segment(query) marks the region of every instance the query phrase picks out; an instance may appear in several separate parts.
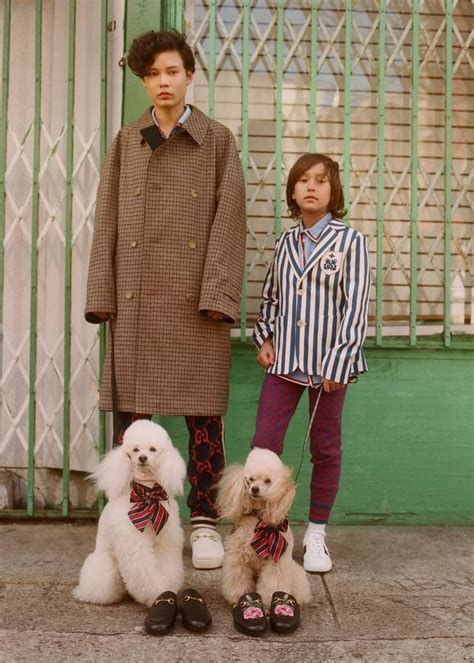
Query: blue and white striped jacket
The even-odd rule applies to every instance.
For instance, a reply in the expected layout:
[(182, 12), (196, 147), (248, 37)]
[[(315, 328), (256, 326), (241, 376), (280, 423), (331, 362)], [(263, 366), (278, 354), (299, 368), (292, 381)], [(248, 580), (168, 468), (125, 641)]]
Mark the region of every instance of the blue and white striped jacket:
[(300, 226), (295, 227), (283, 233), (277, 241), (274, 257), (263, 286), (263, 300), (253, 334), (253, 340), (259, 349), (267, 338), (272, 338), (275, 354), (275, 363), (266, 370), (273, 374), (287, 375), (298, 369), (308, 375), (317, 376), (341, 383), (347, 383), (351, 375), (366, 371), (367, 367), (362, 345), (366, 337), (370, 283), (370, 272), (367, 242), (363, 234), (332, 218), (321, 234), (318, 242), (304, 267), (300, 264), (298, 248)]

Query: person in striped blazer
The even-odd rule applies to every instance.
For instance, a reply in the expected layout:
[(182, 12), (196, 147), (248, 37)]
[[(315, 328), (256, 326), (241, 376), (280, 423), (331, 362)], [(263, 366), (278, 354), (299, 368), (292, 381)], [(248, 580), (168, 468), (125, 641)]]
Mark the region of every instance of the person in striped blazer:
[(341, 429), (342, 411), (348, 383), (367, 370), (363, 347), (367, 326), (370, 280), (369, 260), (367, 242), (363, 235), (340, 220), (345, 214), (343, 192), (337, 163), (324, 154), (305, 154), (298, 159), (289, 173), (286, 195), (289, 212), (297, 222), (294, 227), (282, 233), (277, 242), (273, 259), (264, 283), (260, 313), (254, 329), (253, 339), (258, 349), (257, 360), (266, 370), (258, 407), (255, 433), (251, 446), (267, 448), (281, 455), (286, 431), (303, 392), (308, 388), (310, 417), (317, 407), (310, 432), (311, 458), (313, 464), (309, 521), (304, 537), (304, 568), (310, 572), (325, 572), (331, 569), (332, 563), (325, 541), (325, 528), (338, 490), (341, 461)]

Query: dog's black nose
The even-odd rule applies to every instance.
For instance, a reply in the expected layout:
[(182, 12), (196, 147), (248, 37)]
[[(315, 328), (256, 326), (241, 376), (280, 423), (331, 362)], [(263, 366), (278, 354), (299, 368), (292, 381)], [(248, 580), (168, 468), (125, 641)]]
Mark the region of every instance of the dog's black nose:
[(259, 493), (259, 487), (257, 486), (252, 486), (251, 490), (252, 494), (254, 494), (255, 495)]
[(143, 464), (147, 462), (147, 456), (143, 455), (142, 455), (140, 456), (139, 457), (139, 462)]

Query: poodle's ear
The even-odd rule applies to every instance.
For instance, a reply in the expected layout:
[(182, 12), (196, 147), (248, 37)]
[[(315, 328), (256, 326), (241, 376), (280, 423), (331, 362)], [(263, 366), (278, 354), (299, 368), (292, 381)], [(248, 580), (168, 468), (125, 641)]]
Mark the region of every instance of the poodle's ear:
[(217, 503), (218, 509), (222, 517), (228, 518), (233, 521), (237, 521), (244, 515), (251, 512), (252, 509), (250, 497), (246, 488), (244, 469), (242, 465), (235, 464), (227, 467), (224, 471), (218, 485)]
[(290, 508), (294, 500), (296, 492), (296, 485), (292, 477), (291, 470), (285, 466), (282, 469), (281, 474), (275, 482), (274, 487), (274, 491), (272, 491), (271, 498), (266, 501), (264, 513), (262, 517), (268, 523), (276, 525), (282, 522), (287, 515)]
[(158, 462), (158, 480), (163, 487), (170, 496), (179, 495), (183, 495), (183, 486), (186, 473), (186, 466), (184, 461), (177, 449), (172, 444), (170, 439), (169, 444), (161, 453)]
[(132, 474), (130, 459), (121, 445), (109, 451), (96, 470), (90, 477), (95, 484), (98, 490), (103, 490), (109, 499), (114, 499), (127, 492), (128, 492)]

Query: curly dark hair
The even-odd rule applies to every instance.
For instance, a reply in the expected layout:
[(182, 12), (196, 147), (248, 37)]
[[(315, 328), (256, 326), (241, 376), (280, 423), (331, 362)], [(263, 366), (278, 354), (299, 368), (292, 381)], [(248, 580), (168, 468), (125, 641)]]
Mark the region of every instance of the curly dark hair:
[(334, 218), (341, 218), (346, 215), (347, 211), (344, 206), (344, 196), (339, 173), (339, 167), (338, 163), (325, 154), (317, 153), (307, 153), (300, 157), (295, 163), (291, 169), (288, 178), (286, 189), (286, 197), (289, 213), (292, 218), (298, 218), (301, 214), (300, 208), (292, 197), (293, 195), (296, 183), (305, 172), (312, 167), (320, 163), (324, 164), (329, 180), (331, 188), (331, 195), (328, 210)]
[(186, 42), (184, 35), (175, 30), (152, 31), (151, 30), (140, 35), (133, 40), (129, 48), (127, 56), (127, 63), (134, 74), (141, 78), (145, 77), (157, 54), (169, 51), (175, 51), (179, 53), (182, 59), (185, 71), (194, 73), (195, 69), (195, 61), (193, 53), (190, 47)]

